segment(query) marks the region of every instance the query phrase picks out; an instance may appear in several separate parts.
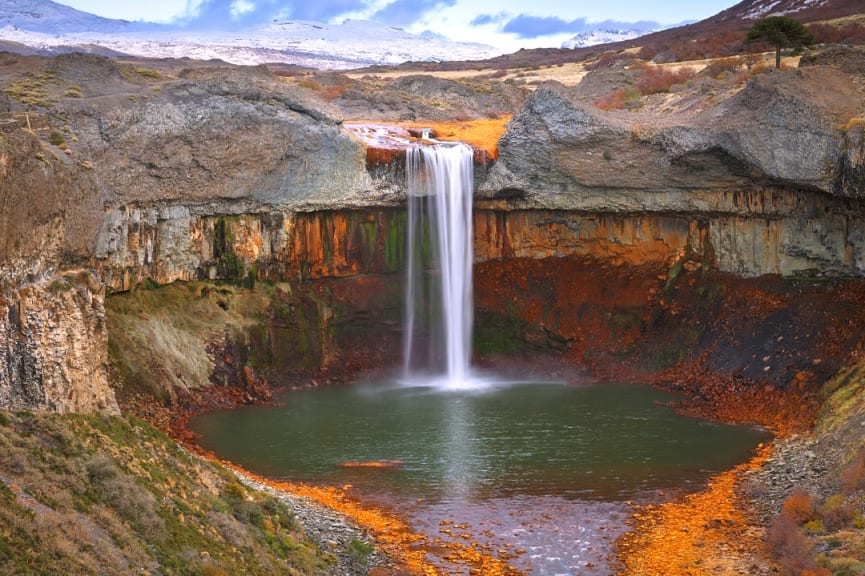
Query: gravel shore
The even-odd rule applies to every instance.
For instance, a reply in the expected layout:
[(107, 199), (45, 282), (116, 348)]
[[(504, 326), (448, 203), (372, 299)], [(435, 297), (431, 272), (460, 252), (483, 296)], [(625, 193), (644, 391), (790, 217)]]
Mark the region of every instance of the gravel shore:
[[(392, 560), (379, 549), (373, 537), (347, 517), (310, 498), (279, 490), (235, 471), (240, 481), (249, 487), (272, 495), (284, 503), (293, 513), (311, 539), (324, 551), (334, 556), (336, 562), (325, 574), (329, 576), (366, 576), (372, 568), (394, 565)], [(358, 553), (358, 542), (373, 548), (368, 554)]]

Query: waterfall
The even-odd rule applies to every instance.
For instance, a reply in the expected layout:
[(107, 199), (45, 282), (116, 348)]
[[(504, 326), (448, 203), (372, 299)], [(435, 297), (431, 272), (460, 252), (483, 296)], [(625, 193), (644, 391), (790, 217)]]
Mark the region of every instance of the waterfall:
[[(420, 324), (425, 322), (429, 345), (426, 370), (444, 378), (448, 387), (462, 387), (470, 379), (471, 334), (473, 315), (472, 284), (472, 232), (473, 150), (465, 144), (438, 143), (430, 146), (414, 146), (407, 149), (406, 163), (408, 198), (407, 235), (407, 267), (404, 355), (405, 376), (409, 379), (417, 368)], [(432, 248), (431, 262), (428, 254), (424, 254), (425, 248)], [(423, 269), (428, 262), (433, 266), (428, 270)]]

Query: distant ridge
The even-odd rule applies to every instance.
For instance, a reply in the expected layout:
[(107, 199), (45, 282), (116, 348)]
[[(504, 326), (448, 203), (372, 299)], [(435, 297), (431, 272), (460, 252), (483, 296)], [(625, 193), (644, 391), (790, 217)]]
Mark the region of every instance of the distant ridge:
[[(786, 15), (806, 24), (855, 15), (865, 15), (865, 0), (745, 0), (728, 9), (701, 21), (645, 34), (634, 38), (589, 46), (569, 48), (547, 48), (525, 49), (489, 59), (484, 64), (487, 68), (499, 69), (562, 64), (592, 57), (603, 51), (616, 51), (628, 49), (642, 48), (640, 57), (661, 61), (684, 60), (701, 57), (697, 52), (702, 48), (711, 53), (713, 43), (723, 44), (733, 53), (739, 53), (735, 48), (756, 19), (771, 15)], [(441, 64), (438, 69), (456, 70), (479, 66), (479, 62), (463, 62), (450, 61)], [(702, 57), (716, 57), (729, 54), (712, 53)]]

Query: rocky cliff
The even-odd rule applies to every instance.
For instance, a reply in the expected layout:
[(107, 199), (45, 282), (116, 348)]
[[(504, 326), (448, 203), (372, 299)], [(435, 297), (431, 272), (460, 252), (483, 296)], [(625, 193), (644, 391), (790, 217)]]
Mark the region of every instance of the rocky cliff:
[[(117, 410), (106, 374), (104, 286), (121, 291), (146, 278), (162, 283), (199, 277), (241, 278), (259, 260), (265, 268), (274, 250), (283, 258), (295, 211), (377, 204), (384, 192), (395, 196), (390, 183), (374, 183), (365, 168), (365, 148), (340, 127), (340, 114), (326, 103), (262, 70), (169, 65), (158, 69), (77, 54), (47, 59), (3, 55), (0, 67), (4, 87), (0, 107), (0, 276), (3, 280), (0, 387), (0, 406), (68, 411)], [(96, 290), (83, 294), (62, 279), (69, 269), (91, 269)]]
[[(365, 145), (342, 126), (342, 111), (312, 91), (260, 68), (239, 68), (188, 62), (123, 62), (82, 55), (42, 58), (1, 55), (0, 66), (0, 277), (4, 282), (0, 331), (0, 405), (65, 410), (115, 410), (106, 375), (103, 288), (125, 291), (144, 281), (271, 279), (275, 281), (394, 272), (402, 266), (399, 205), (405, 197), (399, 168), (368, 169)], [(743, 277), (776, 274), (861, 276), (865, 271), (865, 146), (862, 99), (849, 74), (836, 67), (817, 66), (759, 75), (733, 96), (675, 115), (600, 111), (571, 87), (545, 83), (527, 97), (500, 142), (499, 159), (478, 177), (477, 260), (586, 256), (620, 264), (654, 262), (667, 267), (690, 258)], [(68, 281), (69, 270), (90, 270), (87, 283)], [(468, 91), (453, 90), (463, 102)]]
[(862, 275), (863, 269), (862, 186), (857, 184), (863, 171), (862, 125), (857, 120), (863, 103), (848, 75), (828, 66), (760, 75), (725, 103), (691, 114), (647, 119), (636, 113), (605, 113), (579, 99), (575, 91), (556, 84), (542, 85), (514, 119), (500, 143), (500, 158), (480, 192), (491, 199), (505, 193), (518, 206), (563, 210), (579, 214), (677, 214), (704, 229), (720, 269), (751, 277), (769, 273), (793, 274), (816, 270)]
[(0, 299), (0, 405), (7, 409), (117, 413), (118, 409), (113, 390), (109, 387), (107, 377), (107, 335), (104, 306), (104, 290), (98, 283), (94, 285), (88, 273), (82, 272), (12, 289), (8, 289)]

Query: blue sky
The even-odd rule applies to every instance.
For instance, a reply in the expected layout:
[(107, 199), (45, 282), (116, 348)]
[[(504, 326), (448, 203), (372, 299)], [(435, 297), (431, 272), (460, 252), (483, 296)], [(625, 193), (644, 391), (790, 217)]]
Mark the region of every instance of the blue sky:
[(737, 3), (736, 0), (662, 0), (651, 2), (644, 0), (571, 1), (565, 0), (401, 0), (147, 0), (143, 2), (119, 2), (115, 0), (58, 0), (63, 4), (104, 17), (171, 23), (191, 27), (230, 30), (272, 20), (276, 18), (338, 23), (347, 18), (365, 19), (403, 28), (413, 33), (432, 33), (452, 40), (479, 42), (492, 45), (508, 53), (522, 48), (559, 47), (562, 41), (586, 30), (617, 27), (621, 23), (645, 22), (647, 27), (671, 25), (706, 18)]

